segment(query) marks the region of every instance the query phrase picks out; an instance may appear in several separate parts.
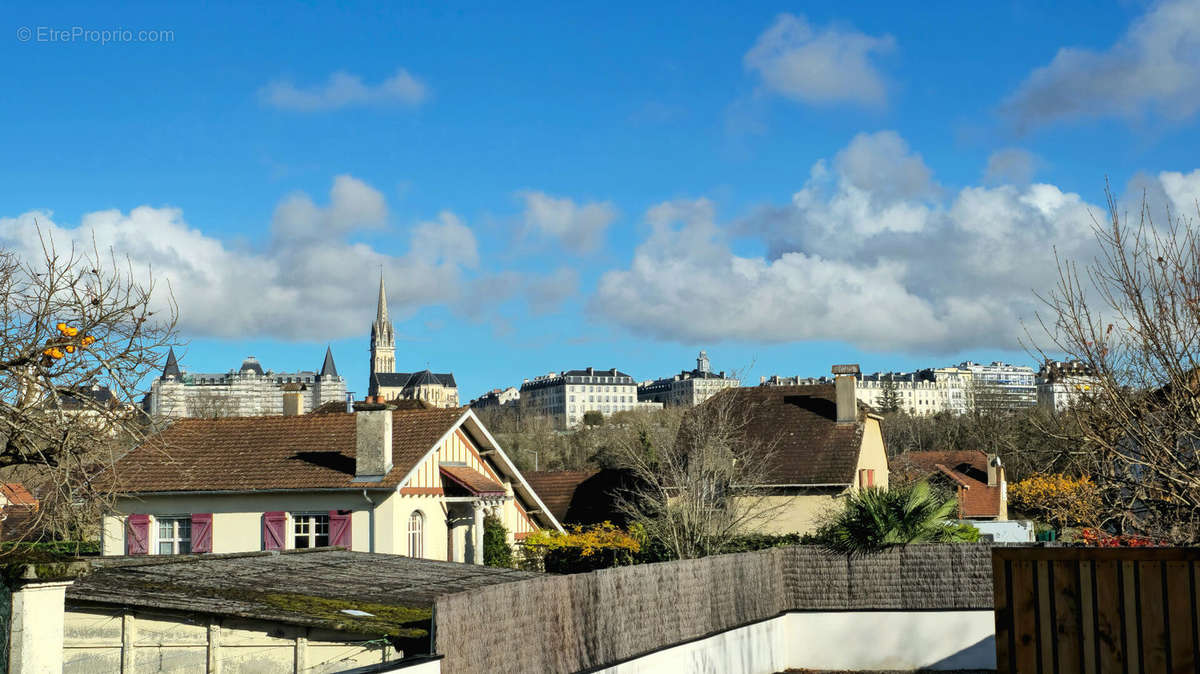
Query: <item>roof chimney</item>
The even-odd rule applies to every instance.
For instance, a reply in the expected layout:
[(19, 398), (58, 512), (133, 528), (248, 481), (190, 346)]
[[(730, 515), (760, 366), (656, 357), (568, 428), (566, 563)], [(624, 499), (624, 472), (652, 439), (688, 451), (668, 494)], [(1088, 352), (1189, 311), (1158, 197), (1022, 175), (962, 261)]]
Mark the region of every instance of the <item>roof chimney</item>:
[(356, 467), (354, 481), (381, 481), (393, 467), (392, 452), (392, 411), (396, 408), (392, 405), (368, 402), (354, 404), (356, 431)]
[(1004, 468), (1000, 458), (997, 454), (988, 455), (988, 487), (998, 487), (1004, 480)]
[(857, 405), (855, 391), (857, 377), (860, 373), (859, 364), (848, 364), (844, 365), (833, 365), (832, 370), (835, 382), (837, 423), (852, 423), (857, 422)]
[(302, 413), (304, 385), (296, 383), (283, 384), (283, 416), (296, 416)]

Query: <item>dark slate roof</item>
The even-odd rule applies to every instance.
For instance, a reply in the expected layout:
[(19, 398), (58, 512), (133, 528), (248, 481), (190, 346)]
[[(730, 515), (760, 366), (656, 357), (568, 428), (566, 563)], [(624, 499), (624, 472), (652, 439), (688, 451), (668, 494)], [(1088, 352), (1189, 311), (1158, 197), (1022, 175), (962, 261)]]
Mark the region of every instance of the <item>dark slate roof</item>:
[(353, 413), (308, 414), (296, 416), (202, 419), (194, 418), (181, 419), (118, 460), (112, 469), (120, 492), (150, 492), (279, 489), (394, 487), (466, 412), (461, 408), (399, 410), (393, 411), (393, 469), (381, 482), (355, 483), (356, 423)]
[(238, 371), (244, 371), (249, 370), (261, 375), (265, 373), (260, 363), (252, 356), (248, 356), (242, 363)]
[(167, 360), (162, 375), (162, 377), (172, 376), (178, 378), (182, 376), (176, 357), (173, 351), (173, 346), (169, 350)]
[(523, 473), (526, 480), (537, 495), (560, 523), (586, 526), (608, 521), (622, 526), (627, 518), (617, 507), (619, 495), (633, 480), (626, 472), (614, 469), (596, 471), (544, 471)]
[(776, 456), (769, 484), (788, 485), (848, 485), (853, 483), (861, 449), (863, 434), (862, 415), (867, 408), (859, 404), (859, 423), (837, 424), (835, 387), (832, 383), (801, 386), (774, 386), (728, 389), (700, 406), (720, 404), (731, 396), (736, 397), (735, 405), (744, 409), (747, 415), (746, 432), (750, 439), (764, 445), (774, 443)]
[(338, 375), (330, 347), (327, 346), (327, 349), (322, 367), (320, 371), (320, 377), (328, 376), (337, 377)]
[(574, 370), (570, 370), (563, 373), (564, 376), (605, 376), (632, 377), (626, 373), (618, 371), (614, 368), (603, 370), (592, 368), (592, 372), (589, 373), (588, 369)]
[[(356, 603), (429, 610), (439, 596), (540, 576), (536, 573), (474, 565), (418, 559), (397, 555), (353, 552), (333, 547), (294, 551), (168, 556), (102, 557), (91, 561), (91, 570), (67, 589), (67, 604), (102, 605), (185, 611), (336, 629), (351, 632), (377, 633), (378, 622), (363, 624), (351, 616), (339, 614), (341, 608), (353, 609)], [(330, 602), (296, 601), (304, 597), (321, 598)]]
[(446, 387), (456, 388), (456, 383), (453, 373), (433, 373), (428, 370), (416, 373), (374, 373), (373, 377), (377, 387), (400, 388), (436, 383)]

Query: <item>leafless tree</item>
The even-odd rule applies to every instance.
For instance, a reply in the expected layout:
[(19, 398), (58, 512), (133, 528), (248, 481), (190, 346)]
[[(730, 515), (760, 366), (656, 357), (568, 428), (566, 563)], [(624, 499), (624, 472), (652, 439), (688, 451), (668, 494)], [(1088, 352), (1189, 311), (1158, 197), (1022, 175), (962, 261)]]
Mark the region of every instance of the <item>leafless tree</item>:
[(1050, 349), (1083, 362), (1097, 379), (1091, 395), (1081, 401), (1072, 417), (1090, 452), (1090, 471), (1101, 490), (1107, 524), (1121, 533), (1140, 533), (1179, 543), (1195, 543), (1200, 537), (1200, 373), (1200, 233), (1192, 221), (1175, 217), (1168, 211), (1162, 223), (1155, 223), (1144, 199), (1137, 216), (1122, 215), (1110, 192), (1107, 223), (1095, 222), (1094, 231), (1102, 253), (1091, 263), (1061, 260), (1058, 287), (1043, 299), (1048, 310), (1040, 318)]
[[(111, 499), (112, 481), (95, 479), (119, 454), (144, 436), (147, 426), (137, 407), (141, 385), (147, 375), (157, 370), (166, 347), (174, 342), (176, 309), (168, 294), (162, 313), (151, 309), (152, 279), (141, 279), (129, 263), (122, 263), (115, 254), (104, 255), (93, 245), (90, 250), (60, 250), (43, 234), (41, 255), (23, 260), (16, 251), (0, 248), (0, 471), (3, 480), (21, 482), (39, 499), (36, 516), (24, 521), (29, 529), (69, 538), (95, 526), (100, 512)], [(108, 388), (111, 400), (85, 394), (94, 384)], [(6, 527), (6, 537), (17, 533)]]
[(754, 414), (753, 405), (743, 401), (736, 390), (728, 390), (689, 410), (674, 408), (655, 413), (632, 414), (610, 447), (610, 463), (630, 471), (632, 486), (619, 496), (619, 507), (631, 523), (643, 526), (648, 536), (662, 544), (677, 558), (693, 558), (721, 552), (737, 535), (755, 531), (784, 506), (782, 500), (774, 499), (768, 486), (778, 455), (777, 442), (765, 440), (748, 431)]

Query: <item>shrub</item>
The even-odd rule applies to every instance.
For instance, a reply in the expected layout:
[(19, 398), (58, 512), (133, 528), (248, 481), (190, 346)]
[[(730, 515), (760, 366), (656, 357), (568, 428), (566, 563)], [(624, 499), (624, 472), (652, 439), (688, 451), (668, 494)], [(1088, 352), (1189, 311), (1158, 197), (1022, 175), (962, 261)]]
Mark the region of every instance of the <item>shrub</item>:
[(1013, 509), (1044, 521), (1058, 529), (1070, 526), (1093, 526), (1097, 521), (1101, 505), (1098, 490), (1093, 482), (1086, 476), (1077, 478), (1062, 474), (1037, 474), (1008, 486), (1008, 503)]
[(979, 531), (972, 526), (946, 522), (958, 505), (952, 497), (932, 491), (927, 483), (919, 482), (911, 485), (889, 489), (871, 488), (861, 489), (847, 497), (843, 509), (833, 514), (817, 534), (820, 544), (830, 551), (850, 555), (869, 554), (912, 543), (937, 542), (966, 542), (979, 539)]
[(618, 528), (608, 521), (585, 529), (575, 526), (565, 533), (549, 530), (543, 530), (532, 533), (521, 542), (522, 568), (555, 573), (581, 573), (599, 569), (630, 565), (635, 563), (637, 553), (641, 550), (641, 542), (637, 536)]
[(510, 568), (514, 567), (514, 556), (512, 548), (507, 542), (508, 531), (498, 517), (490, 515), (484, 518), (484, 565), (495, 567)]

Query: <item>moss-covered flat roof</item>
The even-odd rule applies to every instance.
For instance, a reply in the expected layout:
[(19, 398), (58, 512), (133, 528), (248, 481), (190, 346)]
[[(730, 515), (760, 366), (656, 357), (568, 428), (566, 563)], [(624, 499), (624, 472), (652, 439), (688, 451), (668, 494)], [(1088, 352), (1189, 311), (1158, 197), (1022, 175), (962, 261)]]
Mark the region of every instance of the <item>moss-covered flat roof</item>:
[[(424, 636), (434, 601), (439, 596), (490, 585), (527, 579), (539, 574), (505, 569), (328, 548), (282, 552), (93, 558), (90, 572), (67, 589), (68, 604), (94, 604), (191, 612), (320, 627), (363, 634), (415, 637)], [(345, 609), (371, 615), (344, 614)]]

